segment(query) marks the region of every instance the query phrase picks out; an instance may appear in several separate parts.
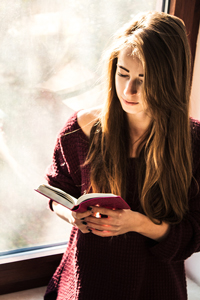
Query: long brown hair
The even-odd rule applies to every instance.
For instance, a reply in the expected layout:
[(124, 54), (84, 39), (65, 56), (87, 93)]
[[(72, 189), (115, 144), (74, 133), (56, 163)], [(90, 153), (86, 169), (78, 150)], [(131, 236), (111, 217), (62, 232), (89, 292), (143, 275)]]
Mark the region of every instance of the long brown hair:
[(123, 49), (130, 46), (133, 51), (133, 55), (137, 55), (143, 63), (145, 75), (144, 80), (144, 96), (152, 117), (152, 121), (137, 150), (140, 172), (138, 172), (140, 202), (147, 216), (156, 223), (164, 221), (174, 224), (181, 221), (188, 209), (188, 190), (191, 182), (192, 172), (191, 136), (189, 114), (190, 80), (190, 52), (184, 23), (178, 18), (164, 13), (150, 12), (138, 16), (128, 24), (116, 35), (109, 54), (107, 72), (107, 97), (100, 120), (96, 123), (91, 132), (91, 145), (88, 158), (91, 168), (91, 185), (94, 192), (100, 191), (105, 192), (110, 191), (126, 198), (126, 181), (128, 160), (130, 153), (130, 139), (126, 114), (122, 109), (116, 93), (115, 84), (115, 74), (118, 54)]

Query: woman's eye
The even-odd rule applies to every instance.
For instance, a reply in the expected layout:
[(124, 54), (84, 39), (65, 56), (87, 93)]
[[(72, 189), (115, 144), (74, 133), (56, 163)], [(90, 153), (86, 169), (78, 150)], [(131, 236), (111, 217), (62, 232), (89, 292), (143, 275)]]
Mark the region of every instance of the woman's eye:
[(123, 77), (127, 77), (129, 75), (125, 75), (119, 72), (118, 71), (117, 75)]

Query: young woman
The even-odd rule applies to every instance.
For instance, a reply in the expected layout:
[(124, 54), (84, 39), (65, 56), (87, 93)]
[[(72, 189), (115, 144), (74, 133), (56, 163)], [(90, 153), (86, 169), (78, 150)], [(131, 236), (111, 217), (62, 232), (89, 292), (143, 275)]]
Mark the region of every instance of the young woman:
[[(186, 283), (184, 267), (184, 260), (194, 252), (200, 251), (200, 194), (199, 190), (200, 176), (200, 123), (189, 118), (190, 77), (190, 52), (183, 22), (176, 17), (163, 13), (151, 12), (138, 16), (116, 35), (108, 57), (107, 90), (107, 98), (103, 109), (83, 110), (73, 115), (59, 134), (54, 153), (53, 164), (48, 168), (47, 179), (49, 184), (60, 188), (77, 197), (86, 192), (111, 192), (122, 196), (130, 206), (130, 210), (112, 210), (101, 207), (90, 207), (86, 213), (74, 213), (54, 202), (50, 203), (51, 208), (63, 219), (74, 225), (66, 251), (60, 264), (48, 286), (45, 299), (122, 300), (143, 299), (164, 300), (182, 300), (187, 299)], [(96, 217), (99, 212), (101, 218)]]

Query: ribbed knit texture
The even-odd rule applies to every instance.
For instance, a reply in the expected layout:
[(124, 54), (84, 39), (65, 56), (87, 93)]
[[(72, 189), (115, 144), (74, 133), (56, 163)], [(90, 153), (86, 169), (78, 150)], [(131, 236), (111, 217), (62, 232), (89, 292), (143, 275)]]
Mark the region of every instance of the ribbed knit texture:
[[(190, 211), (180, 224), (171, 226), (170, 232), (167, 238), (159, 243), (134, 232), (110, 238), (104, 238), (96, 236), (92, 233), (84, 234), (74, 227), (71, 234), (67, 249), (58, 268), (52, 278), (47, 288), (45, 300), (119, 300), (187, 300), (186, 283), (184, 265), (184, 260), (196, 251), (200, 251), (200, 193), (196, 194), (196, 189), (193, 181), (191, 187)], [(77, 122), (77, 117), (75, 113), (59, 134), (56, 145), (52, 165), (48, 168), (47, 177), (49, 184), (60, 188), (77, 197), (84, 193), (89, 185), (89, 167), (80, 167), (83, 163), (88, 151), (89, 142)], [(135, 173), (137, 159), (130, 158), (130, 164), (127, 176), (127, 201), (133, 211), (141, 211), (137, 188), (137, 179)], [(194, 164), (193, 173), (200, 186), (200, 123), (192, 119), (193, 153)]]

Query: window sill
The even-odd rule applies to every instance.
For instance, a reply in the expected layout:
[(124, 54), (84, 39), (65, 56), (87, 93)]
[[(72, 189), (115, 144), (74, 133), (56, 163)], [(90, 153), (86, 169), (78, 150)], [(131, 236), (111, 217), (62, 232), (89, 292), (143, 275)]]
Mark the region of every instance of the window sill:
[(46, 290), (46, 285), (45, 287), (41, 287), (33, 289), (31, 289), (14, 293), (11, 293), (0, 296), (0, 300), (28, 300), (33, 300), (37, 299), (38, 300), (42, 300), (44, 299), (44, 295)]
[(6, 254), (1, 254), (0, 259), (0, 295), (4, 294), (11, 293), (34, 288), (39, 287), (46, 286), (51, 278), (59, 263), (66, 248), (66, 243), (61, 243), (63, 244), (44, 246), (46, 247), (40, 247), (29, 249), (22, 249), (18, 251), (11, 251)]

